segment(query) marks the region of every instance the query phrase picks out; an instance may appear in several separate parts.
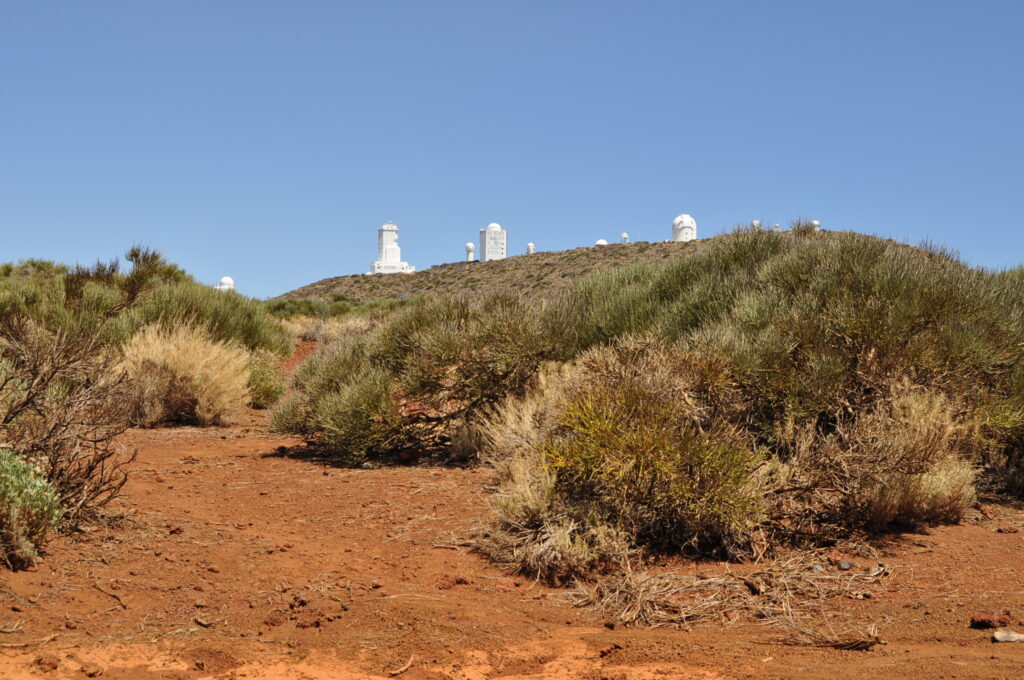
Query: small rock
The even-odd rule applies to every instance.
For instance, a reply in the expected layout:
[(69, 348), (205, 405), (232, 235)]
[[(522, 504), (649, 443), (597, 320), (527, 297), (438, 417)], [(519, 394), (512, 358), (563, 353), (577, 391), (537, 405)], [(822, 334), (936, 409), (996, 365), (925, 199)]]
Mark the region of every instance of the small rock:
[(52, 655), (39, 656), (33, 661), (33, 665), (41, 672), (50, 672), (59, 668), (60, 664), (58, 658)]
[(220, 573), (220, 569), (218, 567), (214, 566), (209, 566), (207, 569), (208, 572), (215, 573)]
[(623, 649), (622, 645), (617, 643), (613, 643), (613, 644), (599, 650), (599, 656), (602, 658), (606, 657), (618, 650)]
[(367, 461), (367, 462), (362, 463), (360, 467), (363, 469), (370, 470), (374, 469), (374, 468), (373, 464)]
[(817, 573), (821, 573), (825, 571), (825, 568), (821, 565), (814, 565), (810, 567), (810, 571), (813, 572)]
[(837, 567), (840, 571), (848, 571), (854, 568), (856, 565), (855, 563), (849, 560), (840, 561)]
[(1017, 633), (1012, 631), (1004, 630), (998, 630), (993, 633), (992, 640), (994, 642), (1024, 642), (1024, 634)]
[(616, 627), (616, 623), (612, 621), (608, 621), (603, 624), (605, 628), (609, 629), (610, 630), (614, 630)]
[(103, 674), (104, 670), (103, 668), (95, 664), (89, 663), (84, 663), (80, 669), (86, 676), (91, 678), (99, 676)]
[(383, 588), (384, 585), (382, 581), (376, 579), (371, 581), (370, 585), (371, 589), (377, 590)]
[(183, 533), (184, 529), (180, 526), (175, 526), (169, 529), (169, 534), (174, 535), (178, 535)]
[(996, 529), (997, 533), (1008, 534), (1015, 534), (1020, 532), (1019, 528), (1012, 526), (1001, 526)]
[(1000, 611), (991, 611), (981, 612), (971, 617), (970, 624), (970, 628), (981, 629), (1001, 628), (1009, 625), (1011, 618), (1009, 610), (1002, 610)]

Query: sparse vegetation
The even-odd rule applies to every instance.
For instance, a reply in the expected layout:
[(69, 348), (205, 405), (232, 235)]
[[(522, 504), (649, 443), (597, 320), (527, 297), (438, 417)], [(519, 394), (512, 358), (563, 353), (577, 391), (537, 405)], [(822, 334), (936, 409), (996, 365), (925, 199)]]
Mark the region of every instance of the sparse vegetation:
[(248, 353), (238, 346), (213, 339), (201, 328), (184, 325), (168, 329), (160, 325), (152, 325), (132, 337), (123, 349), (124, 368), (135, 390), (131, 419), (134, 424), (150, 427), (160, 424), (226, 425), (233, 423), (237, 413), (249, 403), (250, 366)]
[(249, 360), (249, 373), (248, 386), (250, 405), (255, 408), (262, 409), (268, 408), (277, 402), (287, 387), (286, 381), (277, 366), (278, 360), (277, 356), (265, 350), (261, 350), (252, 354)]
[(675, 258), (614, 268), (538, 299), (498, 293), (478, 302), (452, 296), (419, 301), (393, 315), (364, 337), (340, 341), (313, 358), (297, 374), (298, 393), (274, 417), (279, 429), (299, 433), (341, 455), (386, 456), (400, 449), (447, 452), (475, 441), (500, 477), (494, 519), (479, 543), (494, 558), (555, 583), (607, 568), (640, 551), (680, 551), (733, 556), (760, 554), (782, 544), (827, 542), (855, 530), (880, 531), (923, 523), (956, 521), (973, 502), (976, 468), (983, 465), (1012, 484), (1018, 475), (1024, 431), (1024, 287), (1019, 276), (974, 270), (936, 247), (917, 248), (851, 233), (824, 233), (798, 225), (789, 234), (750, 229), (674, 250)]
[(16, 569), (32, 566), (38, 558), (40, 549), (51, 531), (55, 529), (62, 515), (59, 496), (54, 489), (36, 469), (9, 450), (0, 448), (0, 557), (9, 568)]

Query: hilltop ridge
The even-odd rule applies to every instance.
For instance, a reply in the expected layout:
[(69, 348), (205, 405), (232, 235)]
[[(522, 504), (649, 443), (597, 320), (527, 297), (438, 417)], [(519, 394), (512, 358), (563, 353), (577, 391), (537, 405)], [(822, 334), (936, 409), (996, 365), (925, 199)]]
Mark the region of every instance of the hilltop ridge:
[(572, 282), (596, 270), (613, 268), (641, 261), (659, 261), (673, 257), (700, 242), (641, 242), (584, 247), (569, 250), (540, 252), (529, 255), (519, 255), (489, 262), (459, 262), (440, 264), (421, 271), (405, 274), (348, 275), (326, 278), (280, 295), (279, 299), (308, 298), (326, 300), (336, 295), (362, 302), (430, 292), (443, 294), (513, 288), (522, 293), (550, 292), (567, 286)]

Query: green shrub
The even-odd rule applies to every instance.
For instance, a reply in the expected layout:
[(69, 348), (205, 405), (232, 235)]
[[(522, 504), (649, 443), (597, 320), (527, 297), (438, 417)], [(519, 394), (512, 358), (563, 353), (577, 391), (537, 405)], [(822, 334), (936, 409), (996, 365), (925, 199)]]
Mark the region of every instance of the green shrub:
[(202, 326), (214, 341), (237, 343), (253, 351), (264, 349), (283, 356), (291, 352), (293, 345), (291, 336), (281, 323), (267, 312), (260, 301), (233, 292), (224, 292), (211, 287), (193, 283), (159, 286), (146, 296), (132, 313), (132, 317), (140, 327), (159, 323), (169, 328), (184, 324)]
[(62, 510), (57, 492), (33, 466), (23, 461), (8, 449), (0, 449), (0, 556), (9, 568), (16, 569), (32, 566), (38, 559), (40, 549), (51, 531), (55, 529), (62, 516)]
[(278, 366), (278, 357), (265, 349), (253, 353), (250, 358), (248, 388), (251, 406), (260, 409), (267, 409), (277, 402), (286, 389), (286, 381)]

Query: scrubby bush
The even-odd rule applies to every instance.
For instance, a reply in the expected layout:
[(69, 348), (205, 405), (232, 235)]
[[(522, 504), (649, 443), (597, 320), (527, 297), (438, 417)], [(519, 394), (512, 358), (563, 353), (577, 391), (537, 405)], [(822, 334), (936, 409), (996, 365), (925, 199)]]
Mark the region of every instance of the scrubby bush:
[(249, 371), (248, 388), (251, 406), (260, 409), (267, 409), (277, 402), (286, 389), (286, 381), (278, 366), (278, 357), (265, 349), (252, 353), (249, 362)]
[(738, 556), (746, 551), (749, 530), (760, 520), (762, 490), (752, 475), (760, 457), (752, 442), (726, 418), (744, 411), (738, 395), (726, 385), (709, 386), (708, 378), (716, 369), (668, 346), (651, 336), (589, 350), (567, 371), (546, 373), (525, 396), (504, 401), (482, 425), (487, 459), (498, 467), (500, 491), (493, 503), (496, 518), (479, 544), (488, 554), (555, 583), (618, 562), (637, 547)]
[(157, 287), (146, 296), (134, 311), (133, 318), (142, 326), (159, 323), (169, 328), (185, 324), (203, 327), (211, 339), (221, 342), (231, 342), (253, 350), (265, 349), (282, 356), (288, 354), (293, 348), (291, 336), (278, 320), (268, 314), (261, 302), (232, 291), (227, 292), (195, 283), (182, 283)]
[(477, 302), (467, 298), (413, 301), (397, 310), (385, 321), (365, 335), (344, 335), (311, 357), (296, 373), (294, 381), (299, 395), (282, 403), (272, 422), (277, 429), (307, 437), (328, 447), (338, 456), (389, 455), (403, 449), (423, 454), (447, 443), (483, 410), (508, 394), (520, 392), (554, 348), (538, 318), (517, 295), (492, 294)]
[(55, 529), (62, 515), (60, 499), (56, 491), (35, 468), (7, 449), (0, 449), (0, 557), (9, 568), (16, 569), (32, 566), (38, 558), (40, 549), (51, 531)]
[[(852, 233), (828, 233), (800, 224), (788, 234), (752, 228), (680, 247), (668, 261), (629, 266), (588, 278), (545, 300), (503, 294), (482, 301), (442, 297), (407, 305), (364, 336), (347, 342), (343, 360), (310, 359), (324, 373), (297, 380), (299, 392), (277, 419), (287, 430), (380, 456), (408, 446), (443, 449), (452, 442), (485, 440), (485, 455), (503, 479), (495, 504), (497, 527), (488, 540), (498, 558), (529, 555), (530, 569), (557, 580), (623, 551), (596, 547), (598, 526), (626, 537), (626, 549), (670, 549), (736, 555), (757, 541), (828, 542), (841, 533), (956, 520), (971, 502), (977, 465), (1024, 489), (1024, 278), (1014, 271), (997, 274), (968, 267), (952, 254), (931, 246), (914, 247)], [(544, 381), (541, 370), (553, 362), (568, 367), (570, 378)], [(381, 427), (387, 435), (360, 441), (359, 420)], [(548, 570), (536, 566), (540, 555), (559, 555)]]
[(241, 347), (212, 339), (205, 330), (194, 326), (183, 325), (168, 329), (160, 325), (152, 325), (137, 333), (123, 348), (124, 368), (136, 390), (131, 417), (133, 423), (148, 427), (163, 423), (190, 424), (203, 426), (231, 424), (240, 410), (249, 402), (249, 355)]
[(58, 494), (69, 526), (92, 514), (118, 494), (126, 479), (125, 467), (132, 457), (115, 444), (115, 439), (128, 425), (129, 393), (116, 359), (94, 328), (53, 331), (16, 311), (0, 313), (0, 440), (21, 459), (35, 466)]
[(869, 408), (841, 419), (833, 431), (826, 434), (810, 431), (799, 437), (795, 454), (784, 463), (792, 475), (781, 483), (816, 510), (819, 518), (831, 514), (834, 523), (884, 530), (894, 525), (914, 526), (920, 524), (958, 521), (975, 500), (974, 484), (975, 472), (971, 454), (969, 435), (972, 425), (941, 392), (903, 382), (888, 387), (883, 395)]

